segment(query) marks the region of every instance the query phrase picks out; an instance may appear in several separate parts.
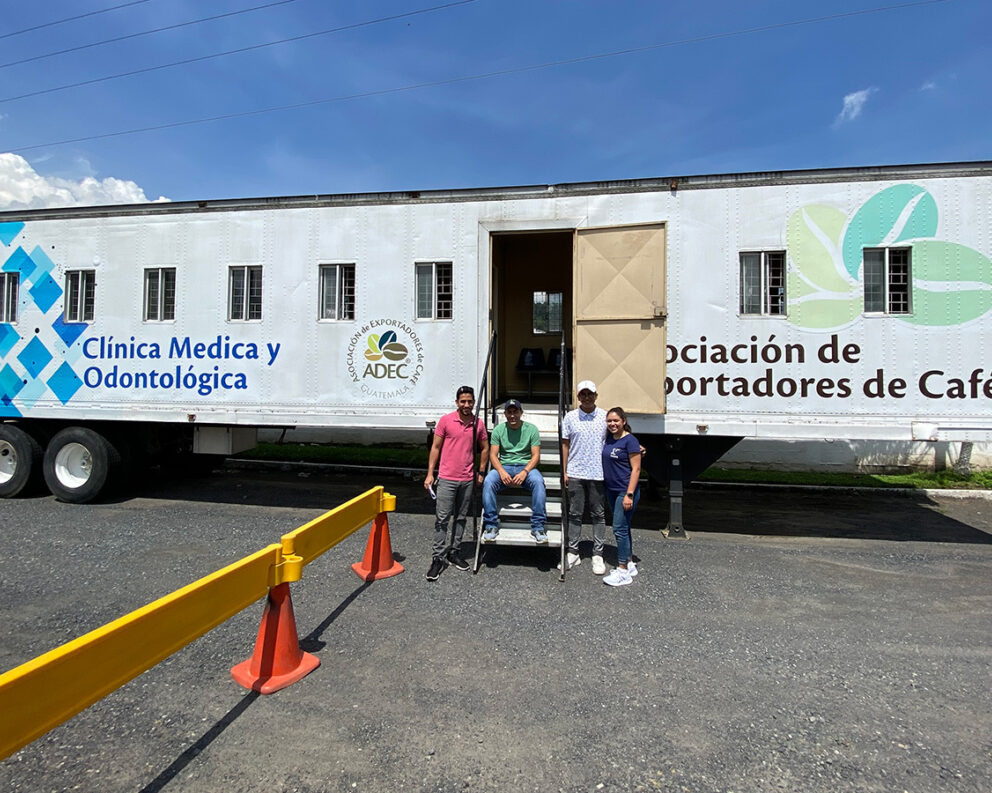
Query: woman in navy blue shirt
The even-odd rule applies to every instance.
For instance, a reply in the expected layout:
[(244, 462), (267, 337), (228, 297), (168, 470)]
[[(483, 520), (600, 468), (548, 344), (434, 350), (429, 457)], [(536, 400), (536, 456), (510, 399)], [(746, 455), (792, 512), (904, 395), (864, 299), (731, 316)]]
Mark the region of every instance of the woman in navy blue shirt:
[(611, 586), (620, 586), (632, 583), (632, 578), (637, 575), (637, 568), (631, 558), (631, 519), (639, 497), (639, 483), (641, 463), (641, 446), (632, 433), (624, 410), (620, 407), (614, 407), (608, 411), (606, 419), (607, 433), (602, 454), (605, 491), (608, 505), (613, 515), (613, 530), (617, 543), (618, 567), (603, 579), (604, 583)]

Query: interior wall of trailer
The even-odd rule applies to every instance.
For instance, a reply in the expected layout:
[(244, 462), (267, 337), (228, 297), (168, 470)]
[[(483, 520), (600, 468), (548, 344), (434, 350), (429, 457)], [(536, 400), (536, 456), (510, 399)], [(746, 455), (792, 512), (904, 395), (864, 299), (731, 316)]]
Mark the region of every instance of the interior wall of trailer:
[[(572, 253), (572, 231), (507, 234), (497, 234), (492, 237), (494, 293), (496, 304), (493, 314), (496, 324), (499, 351), (497, 379), (499, 386), (498, 399), (513, 397), (528, 400), (528, 377), (516, 368), (521, 351), (527, 348), (541, 349), (546, 360), (552, 350), (560, 348), (562, 333), (535, 333), (533, 319), (534, 292), (562, 292), (561, 319), (566, 348), (571, 349), (572, 290), (571, 285)], [(557, 379), (549, 374), (531, 374), (531, 398), (545, 394), (557, 395)]]

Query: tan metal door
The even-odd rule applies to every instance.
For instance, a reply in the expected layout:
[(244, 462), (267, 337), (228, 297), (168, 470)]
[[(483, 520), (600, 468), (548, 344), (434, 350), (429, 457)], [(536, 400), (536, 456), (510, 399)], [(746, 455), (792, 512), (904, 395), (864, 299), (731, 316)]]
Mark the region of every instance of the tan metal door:
[(627, 412), (657, 414), (665, 413), (666, 309), (665, 280), (666, 229), (664, 223), (629, 226), (582, 229), (576, 231), (574, 249), (574, 380), (592, 379), (597, 384), (601, 408), (620, 404)]

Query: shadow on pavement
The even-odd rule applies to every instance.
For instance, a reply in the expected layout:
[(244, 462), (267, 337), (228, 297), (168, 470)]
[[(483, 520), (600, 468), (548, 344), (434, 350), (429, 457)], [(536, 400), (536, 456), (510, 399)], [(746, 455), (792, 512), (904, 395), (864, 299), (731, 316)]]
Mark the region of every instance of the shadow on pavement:
[[(138, 793), (158, 793), (176, 777), (250, 707), (253, 702), (260, 696), (259, 692), (249, 690), (241, 700), (154, 779), (141, 789)], [(330, 614), (306, 636), (299, 640), (300, 647), (306, 652), (318, 653), (327, 645), (320, 638), (326, 629), (370, 586), (372, 582), (363, 582)]]
[(185, 769), (189, 764), (215, 740), (258, 698), (259, 692), (250, 691), (226, 714), (154, 779), (141, 789), (138, 793), (157, 793)]
[[(695, 485), (688, 487), (684, 501), (684, 525), (689, 534), (711, 532), (761, 536), (839, 538), (984, 544), (992, 544), (992, 506), (987, 501), (967, 500), (951, 508), (921, 493), (895, 494), (885, 491), (868, 493), (839, 489), (835, 492), (786, 488)], [(301, 471), (289, 465), (262, 470), (230, 465), (215, 473), (197, 477), (152, 469), (135, 485), (132, 494), (107, 500), (122, 503), (134, 498), (164, 499), (209, 503), (249, 504), (254, 506), (311, 509), (320, 514), (380, 484), (396, 497), (400, 514), (433, 516), (435, 503), (425, 494), (420, 478), (397, 472), (342, 473), (337, 471), (311, 470)], [(663, 491), (643, 494), (634, 519), (635, 530), (664, 529), (668, 522), (668, 496)]]

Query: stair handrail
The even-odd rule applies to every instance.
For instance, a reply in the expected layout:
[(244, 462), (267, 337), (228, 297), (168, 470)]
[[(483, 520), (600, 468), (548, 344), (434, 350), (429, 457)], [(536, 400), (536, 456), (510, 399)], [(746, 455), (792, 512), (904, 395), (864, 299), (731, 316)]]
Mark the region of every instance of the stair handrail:
[[(489, 401), (488, 384), (489, 373), (497, 338), (495, 329), (491, 335), (481, 381), (476, 402), (472, 433), (473, 445), (472, 464), (474, 468), (480, 450), (477, 435), (477, 429), (481, 414), (484, 428), (488, 431), (486, 420)], [(477, 502), (477, 478), (473, 470), (469, 494), (469, 507), (473, 517), (473, 536), (476, 541), (475, 561), (473, 565), (473, 574), (477, 573), (481, 536), (478, 527), (479, 504)], [(483, 469), (488, 469), (488, 459), (483, 462)], [(452, 521), (452, 531), (454, 531), (454, 521)]]
[(567, 568), (566, 562), (568, 545), (567, 541), (569, 500), (567, 487), (565, 482), (567, 461), (564, 451), (562, 428), (565, 414), (566, 396), (566, 362), (565, 355), (566, 351), (564, 333), (561, 340), (559, 363), (558, 419), (557, 424), (560, 467), (561, 501), (561, 525), (560, 566), (561, 574), (558, 581), (564, 581)]

